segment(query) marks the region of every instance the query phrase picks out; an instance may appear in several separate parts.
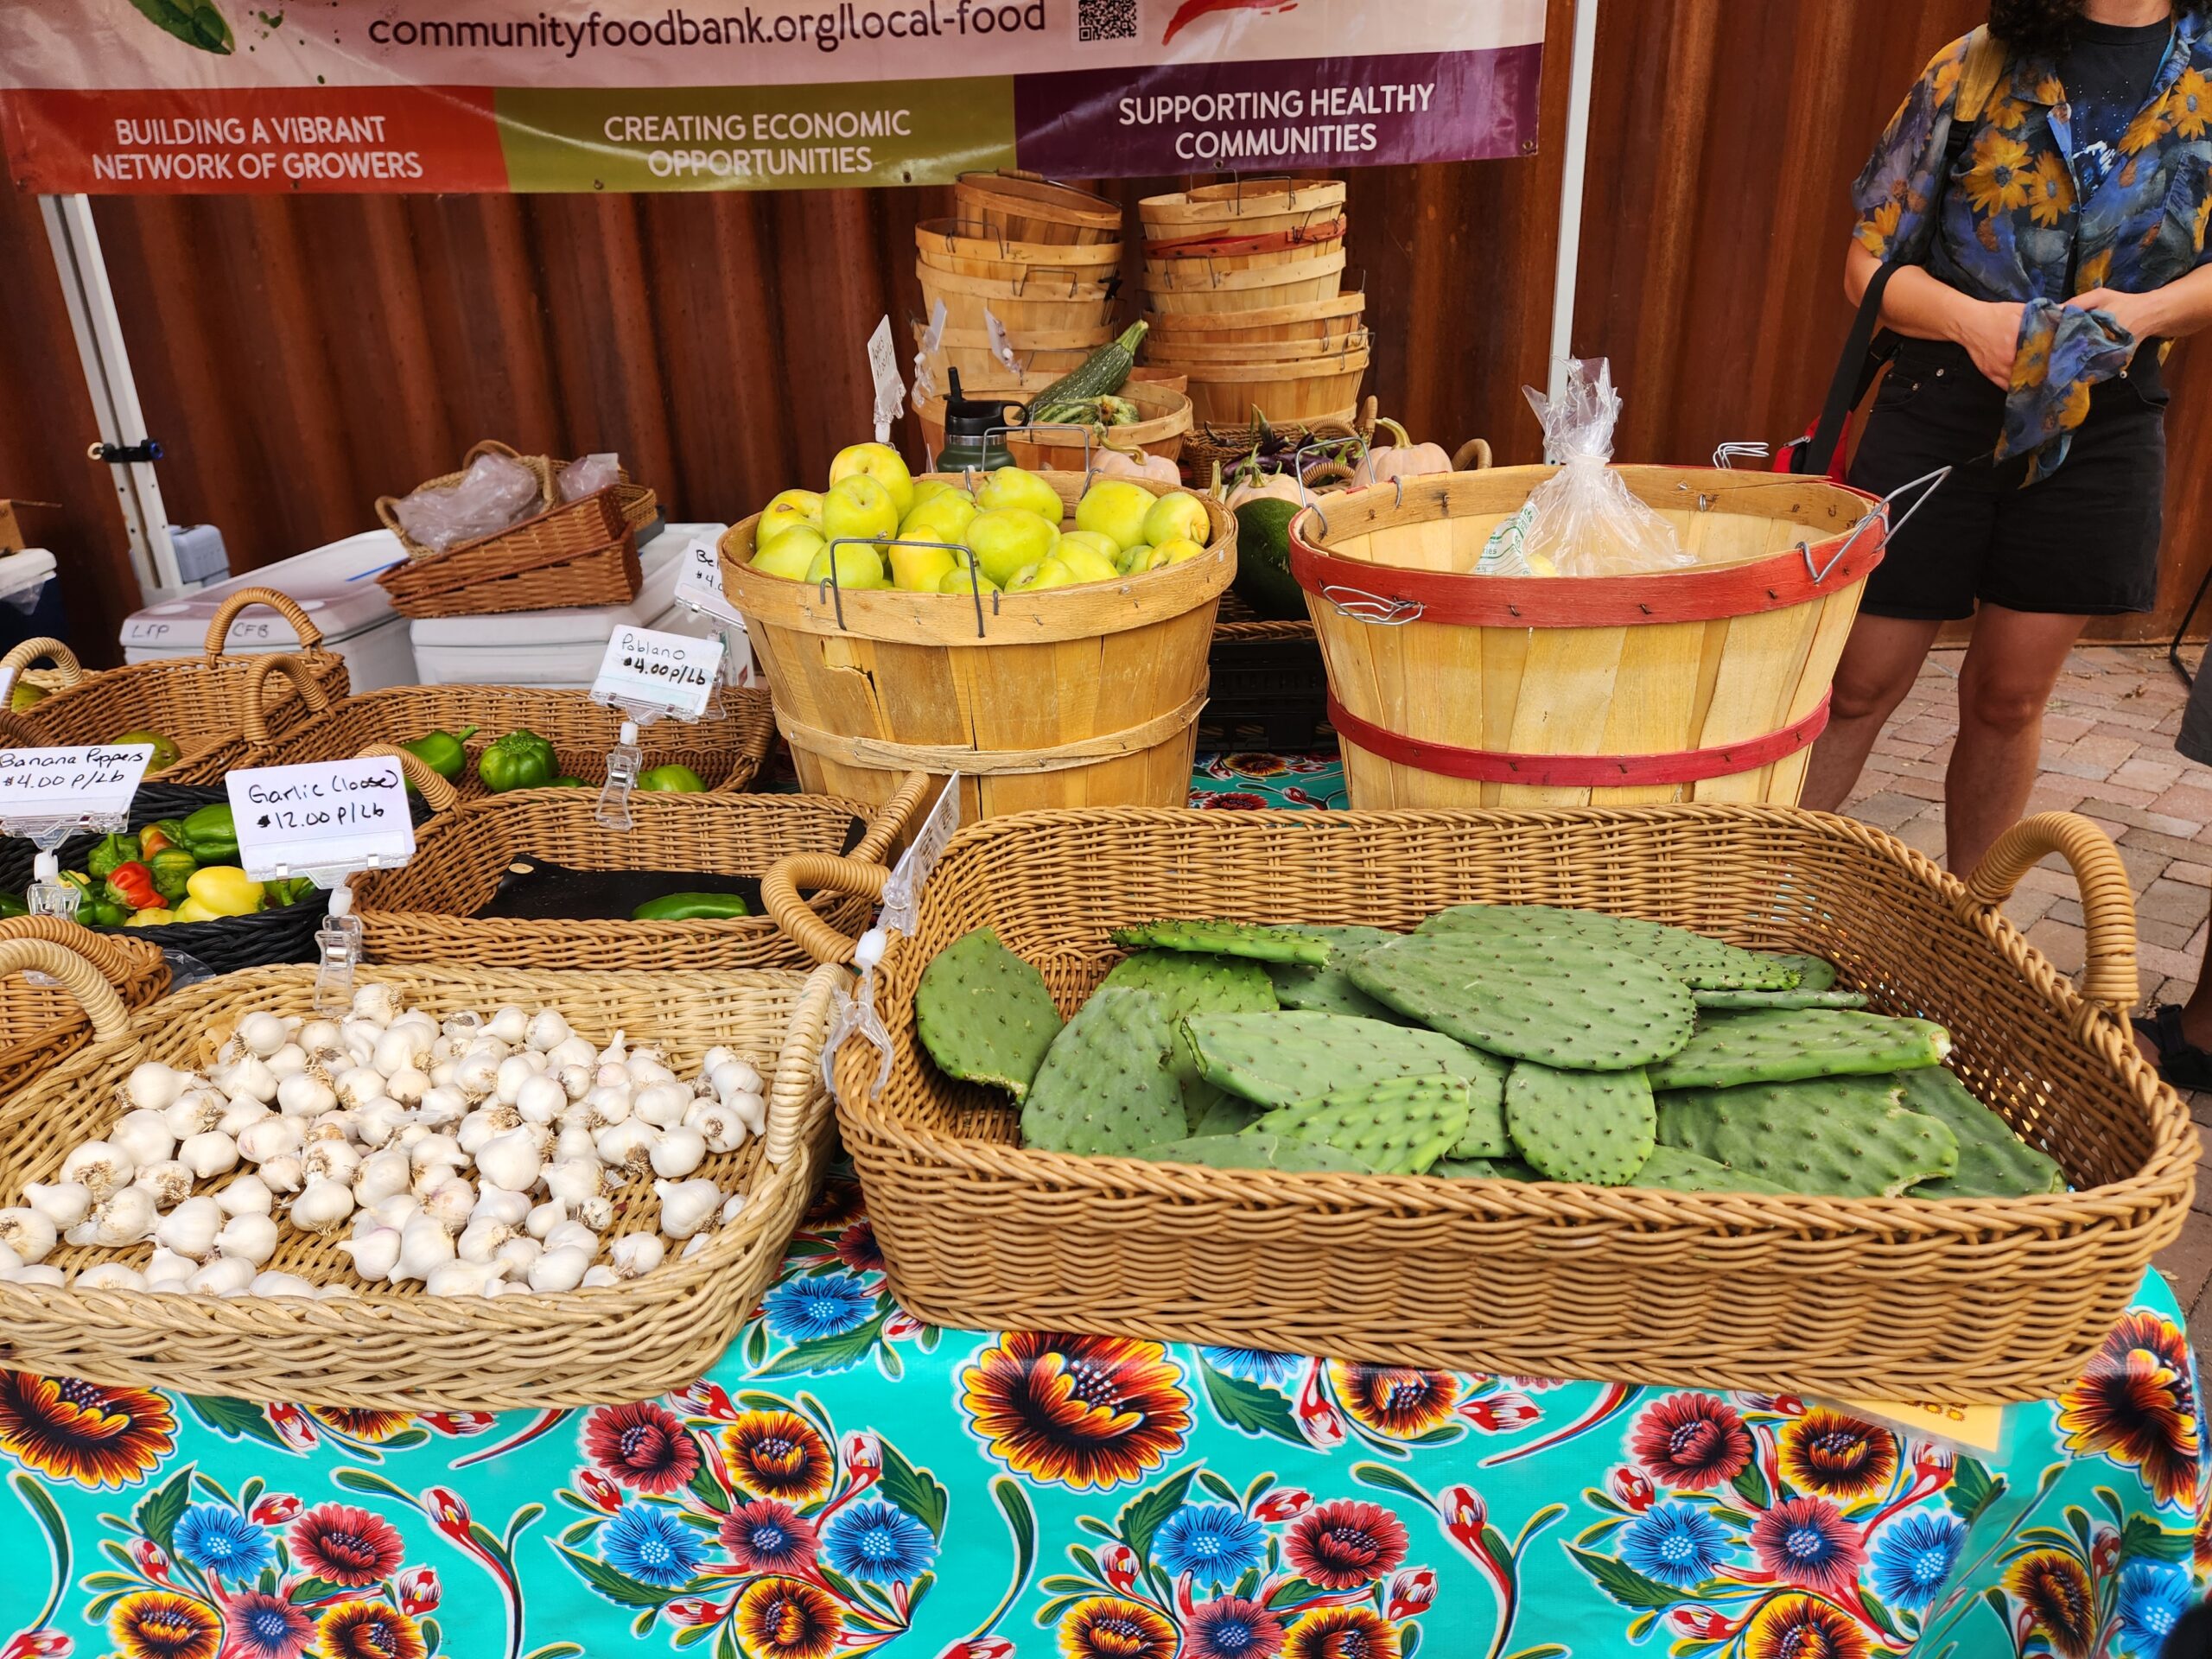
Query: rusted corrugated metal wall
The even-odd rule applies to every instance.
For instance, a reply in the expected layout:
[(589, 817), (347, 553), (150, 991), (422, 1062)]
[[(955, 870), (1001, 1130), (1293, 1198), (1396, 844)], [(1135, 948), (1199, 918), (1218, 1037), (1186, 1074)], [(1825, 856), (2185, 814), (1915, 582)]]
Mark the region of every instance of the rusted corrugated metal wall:
[[(702, 196), (103, 199), (96, 209), (151, 431), (168, 447), (162, 478), (173, 518), (220, 524), (238, 569), (273, 560), (370, 524), (372, 499), (447, 469), (480, 436), (565, 455), (612, 448), (681, 515), (733, 519), (791, 481), (812, 480), (868, 418), (861, 341), (878, 317), (916, 309), (911, 228), (950, 209), (947, 191)], [(1699, 461), (1722, 439), (1783, 436), (1810, 419), (1848, 320), (1839, 291), (1849, 180), (1907, 84), (1935, 48), (1975, 21), (1972, 0), (1790, 0), (1760, 7), (1700, 0), (1606, 0), (1601, 18), (1575, 346), (1610, 356), (1629, 404), (1618, 452), (1625, 458)], [(1553, 0), (1540, 155), (1534, 160), (1351, 173), (1349, 249), (1378, 340), (1370, 389), (1421, 438), (1490, 437), (1502, 460), (1534, 460), (1539, 436), (1519, 387), (1543, 380), (1570, 20), (1567, 0)], [(0, 352), (0, 492), (68, 504), (39, 527), (62, 555), (80, 638), (109, 641), (134, 601), (105, 472), (81, 460), (92, 423), (35, 202), (0, 204), (0, 250), (11, 288)], [(2212, 481), (2178, 466), (2169, 507), (2166, 601), (2177, 611), (2205, 565)], [(2192, 391), (2186, 346), (2176, 359), (2172, 454), (2186, 457), (2212, 418)], [(1180, 182), (1154, 179), (1109, 186), (1125, 202)], [(2152, 637), (2164, 618), (2120, 621), (2123, 637)]]

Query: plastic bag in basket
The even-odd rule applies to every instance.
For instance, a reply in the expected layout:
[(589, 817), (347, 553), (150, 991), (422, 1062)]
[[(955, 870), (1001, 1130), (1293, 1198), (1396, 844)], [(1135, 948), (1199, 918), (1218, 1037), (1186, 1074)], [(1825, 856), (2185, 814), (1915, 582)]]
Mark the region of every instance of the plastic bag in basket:
[(572, 502), (620, 482), (619, 455), (602, 452), (586, 455), (563, 467), (556, 480), (562, 501)]
[(540, 511), (538, 477), (520, 462), (507, 456), (488, 453), (478, 456), (452, 487), (424, 486), (397, 502), (393, 512), (410, 540), (434, 552), (511, 527)]
[(1621, 400), (1612, 388), (1607, 359), (1573, 359), (1566, 389), (1556, 401), (1523, 388), (1546, 432), (1546, 458), (1561, 469), (1532, 492), (1524, 507), (1495, 531), (1477, 569), (1481, 573), (1589, 576), (1622, 575), (1676, 568), (1695, 563), (1666, 521), (1630, 492), (1623, 480), (1608, 467)]

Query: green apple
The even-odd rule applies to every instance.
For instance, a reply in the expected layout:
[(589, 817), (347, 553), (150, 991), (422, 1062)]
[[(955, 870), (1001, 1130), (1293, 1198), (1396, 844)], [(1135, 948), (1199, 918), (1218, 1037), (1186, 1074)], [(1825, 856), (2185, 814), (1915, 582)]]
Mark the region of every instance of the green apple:
[(1109, 479), (1092, 485), (1077, 505), (1074, 517), (1078, 529), (1105, 534), (1120, 550), (1151, 539), (1144, 534), (1147, 515), (1157, 500), (1153, 493), (1129, 480)]
[(1022, 508), (995, 508), (980, 512), (968, 526), (964, 540), (973, 550), (984, 574), (1004, 588), (1026, 567), (1039, 563), (1048, 556), (1058, 538), (1057, 524)]
[(1009, 466), (989, 472), (976, 492), (976, 502), (985, 510), (1023, 508), (1047, 520), (1057, 529), (1065, 513), (1065, 506), (1058, 493), (1041, 477)]
[(882, 485), (892, 498), (899, 516), (903, 517), (914, 504), (915, 493), (911, 473), (904, 459), (890, 446), (871, 442), (848, 447), (838, 453), (831, 463), (829, 478), (831, 486), (855, 476), (871, 477)]
[(1116, 560), (1116, 569), (1123, 575), (1141, 574), (1157, 567), (1165, 562), (1158, 555), (1158, 550), (1147, 544), (1141, 543), (1123, 551)]
[(763, 508), (755, 528), (756, 546), (764, 546), (787, 529), (802, 524), (819, 528), (823, 497), (817, 493), (799, 489), (791, 489), (780, 492)]
[(916, 546), (896, 542), (887, 548), (893, 586), (907, 591), (931, 592), (938, 589), (944, 577), (957, 569), (958, 564), (950, 549), (940, 545)]
[(1007, 591), (1034, 591), (1074, 585), (1081, 580), (1072, 569), (1057, 557), (1049, 556), (1041, 562), (1025, 568), (1007, 587)]
[(756, 543), (756, 551), (750, 566), (766, 574), (793, 580), (804, 580), (814, 561), (826, 549), (826, 540), (812, 527), (800, 525), (788, 528), (764, 548)]
[[(880, 589), (891, 586), (880, 556), (873, 548), (848, 543), (835, 548), (836, 582), (840, 588), (848, 590)], [(817, 583), (830, 579), (831, 572), (831, 547), (824, 545), (808, 569), (805, 579)]]
[(964, 563), (957, 564), (941, 579), (938, 592), (945, 594), (968, 595), (979, 592), (987, 595), (1001, 591), (999, 585), (979, 575), (971, 582), (969, 567)]
[(903, 518), (899, 533), (903, 536), (925, 535), (949, 542), (961, 541), (979, 509), (963, 493), (942, 493), (918, 505)]
[(1079, 582), (1107, 582), (1118, 579), (1119, 574), (1111, 557), (1084, 542), (1065, 534), (1054, 548), (1049, 562), (1058, 562), (1072, 572)]
[(1171, 565), (1199, 556), (1207, 550), (1200, 543), (1186, 537), (1178, 537), (1156, 544), (1154, 549), (1154, 556), (1159, 563)]
[(912, 500), (909, 513), (938, 497), (949, 494), (957, 496), (973, 505), (973, 497), (961, 486), (940, 479), (925, 478), (914, 480)]
[(896, 533), (901, 516), (887, 487), (870, 476), (855, 474), (836, 483), (823, 498), (820, 531), (826, 538), (855, 537), (870, 540)]
[(1136, 539), (1156, 546), (1177, 540), (1190, 540), (1203, 545), (1211, 538), (1209, 516), (1204, 505), (1188, 493), (1176, 492), (1155, 499), (1147, 512), (1142, 528), (1143, 533)]
[(1079, 530), (1062, 531), (1062, 542), (1090, 547), (1111, 561), (1117, 561), (1123, 549), (1109, 537), (1100, 532)]

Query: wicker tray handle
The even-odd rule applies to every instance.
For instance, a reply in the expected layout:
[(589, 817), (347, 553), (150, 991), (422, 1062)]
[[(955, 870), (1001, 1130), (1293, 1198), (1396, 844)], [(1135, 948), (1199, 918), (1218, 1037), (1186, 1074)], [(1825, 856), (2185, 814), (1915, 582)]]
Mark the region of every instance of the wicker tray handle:
[(2026, 872), (2055, 851), (2069, 864), (2080, 888), (2086, 944), (2086, 963), (2080, 985), (2082, 996), (2121, 1017), (2140, 1000), (2135, 909), (2128, 872), (2112, 841), (2089, 819), (2069, 812), (2046, 812), (2024, 819), (2001, 836), (1968, 878), (1956, 908), (1961, 918), (1989, 933), (2003, 905)]
[(0, 941), (0, 976), (35, 969), (56, 978), (86, 1012), (97, 1041), (110, 1042), (128, 1033), (131, 1016), (113, 987), (92, 963), (60, 943), (42, 938), (11, 938)]
[(50, 741), (21, 713), (0, 709), (0, 747), (39, 747), (48, 746)]
[(86, 960), (111, 983), (143, 971), (146, 957), (159, 957), (158, 947), (141, 939), (94, 933), (78, 923), (56, 915), (35, 914), (0, 918), (0, 942), (24, 939), (53, 943)]
[(299, 603), (276, 589), (255, 586), (238, 591), (225, 601), (211, 620), (202, 650), (207, 656), (221, 656), (231, 625), (243, 611), (257, 604), (264, 605), (278, 612), (294, 629), (302, 649), (319, 645), (323, 635)]
[(912, 772), (878, 811), (866, 833), (849, 855), (801, 854), (790, 855), (772, 864), (761, 878), (762, 901), (781, 931), (823, 965), (851, 963), (857, 943), (823, 922), (799, 896), (798, 888), (859, 895), (877, 902), (892, 872), (880, 861), (897, 841), (935, 780), (929, 773)]
[(451, 783), (431, 768), (417, 756), (395, 745), (379, 744), (365, 747), (357, 752), (356, 758), (391, 758), (398, 760), (406, 782), (416, 791), (430, 810), (439, 814), (448, 810), (459, 801), (458, 792)]
[(0, 657), (0, 667), (20, 671), (42, 658), (54, 663), (53, 676), (64, 687), (78, 683), (87, 677), (75, 654), (65, 642), (50, 637), (36, 637), (22, 641)]
[(243, 733), (247, 745), (258, 748), (272, 741), (267, 724), (269, 695), (268, 682), (272, 674), (281, 672), (289, 677), (312, 713), (321, 713), (331, 706), (328, 696), (302, 658), (290, 653), (274, 653), (256, 658), (247, 672)]
[(1478, 437), (1466, 440), (1452, 456), (1454, 471), (1471, 471), (1488, 469), (1492, 464), (1492, 454), (1491, 447), (1485, 440)]
[(822, 1086), (822, 1058), (830, 1021), (834, 994), (847, 986), (850, 976), (835, 964), (823, 964), (809, 976), (786, 1031), (780, 1059), (770, 1085), (764, 1146), (765, 1156), (779, 1168), (797, 1155), (801, 1147), (810, 1103)]

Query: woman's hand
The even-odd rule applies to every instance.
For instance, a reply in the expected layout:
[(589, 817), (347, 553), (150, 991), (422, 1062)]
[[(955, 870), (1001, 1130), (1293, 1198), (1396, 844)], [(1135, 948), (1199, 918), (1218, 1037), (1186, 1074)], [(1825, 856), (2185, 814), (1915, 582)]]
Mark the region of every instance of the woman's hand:
[(1972, 301), (1961, 296), (1953, 323), (1953, 338), (1967, 349), (1977, 368), (1998, 387), (2009, 391), (2024, 306), (2021, 302)]
[(2159, 292), (2137, 294), (2101, 288), (2082, 293), (2066, 302), (2069, 309), (2103, 310), (2137, 342), (2160, 334), (2163, 299)]

